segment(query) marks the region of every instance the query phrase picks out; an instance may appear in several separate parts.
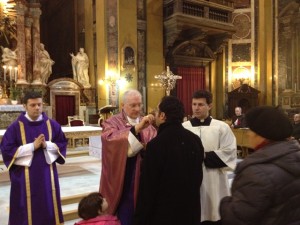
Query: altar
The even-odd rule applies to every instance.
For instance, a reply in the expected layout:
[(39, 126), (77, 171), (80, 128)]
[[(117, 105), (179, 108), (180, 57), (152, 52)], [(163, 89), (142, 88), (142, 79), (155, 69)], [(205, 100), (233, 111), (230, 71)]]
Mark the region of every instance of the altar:
[[(87, 145), (91, 142), (91, 138), (95, 136), (96, 136), (100, 137), (102, 129), (101, 127), (95, 126), (74, 126), (72, 127), (64, 126), (63, 125), (62, 130), (65, 134), (65, 135), (68, 140), (68, 147), (72, 148), (76, 147), (76, 140), (80, 140), (81, 141), (81, 145)], [(88, 143), (84, 140), (88, 139)]]
[[(5, 129), (13, 122), (17, 119), (21, 112), (25, 111), (24, 107), (22, 104), (19, 104), (15, 105), (0, 105), (0, 129)], [(51, 107), (49, 106), (43, 106), (43, 110), (49, 118), (52, 118), (51, 109)]]
[(1, 121), (0, 125), (0, 129), (6, 129), (12, 122), (16, 120), (16, 119), (20, 114), (20, 112), (25, 111), (24, 106), (20, 104), (18, 105), (0, 105), (0, 121)]
[[(92, 137), (96, 136), (100, 137), (102, 130), (102, 128), (97, 126), (86, 126), (70, 127), (64, 126), (63, 125), (62, 130), (65, 134), (65, 135), (68, 140), (69, 146), (67, 147), (75, 147), (75, 143), (74, 140), (79, 139), (83, 139)], [(6, 130), (7, 129), (0, 129), (0, 143), (1, 141), (3, 136)]]

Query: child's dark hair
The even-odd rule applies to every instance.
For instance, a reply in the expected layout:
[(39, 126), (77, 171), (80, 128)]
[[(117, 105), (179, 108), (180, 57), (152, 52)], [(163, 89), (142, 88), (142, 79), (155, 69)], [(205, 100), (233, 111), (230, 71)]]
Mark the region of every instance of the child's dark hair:
[(103, 196), (100, 193), (96, 192), (92, 192), (94, 193), (91, 193), (87, 196), (81, 199), (78, 206), (78, 214), (82, 219), (86, 220), (97, 217), (99, 214), (99, 209), (101, 213), (102, 211)]

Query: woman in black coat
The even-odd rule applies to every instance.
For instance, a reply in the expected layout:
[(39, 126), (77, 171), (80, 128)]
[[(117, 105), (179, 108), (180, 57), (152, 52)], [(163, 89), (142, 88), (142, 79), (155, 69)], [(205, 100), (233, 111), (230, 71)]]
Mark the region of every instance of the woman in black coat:
[(232, 186), (232, 196), (223, 198), (221, 202), (220, 209), (222, 225), (300, 225), (300, 146), (298, 142), (294, 140), (288, 140), (292, 133), (292, 126), (289, 120), (284, 113), (273, 107), (267, 106), (262, 106), (250, 110), (246, 115), (246, 121), (250, 129), (250, 139), (255, 152), (249, 156), (237, 166), (235, 173), (236, 173)]

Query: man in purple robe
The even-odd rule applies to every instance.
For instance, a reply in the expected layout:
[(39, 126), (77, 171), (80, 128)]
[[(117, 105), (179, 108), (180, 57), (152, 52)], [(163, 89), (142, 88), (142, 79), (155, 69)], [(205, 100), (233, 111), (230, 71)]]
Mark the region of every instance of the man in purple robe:
[(27, 92), (24, 97), (23, 101), (26, 112), (22, 112), (20, 116), (7, 129), (3, 137), (0, 147), (4, 162), (9, 171), (11, 183), (9, 225), (54, 225), (63, 224), (63, 218), (60, 197), (60, 191), (56, 163), (64, 164), (65, 160), (67, 141), (60, 125), (55, 121), (50, 119), (42, 112), (43, 104), (41, 94), (36, 92)]
[(154, 116), (150, 114), (150, 115), (143, 117), (140, 116), (142, 108), (142, 97), (139, 91), (133, 90), (129, 90), (124, 93), (122, 101), (122, 112), (107, 119), (103, 124), (103, 131), (101, 136), (102, 144), (102, 168), (100, 186), (100, 193), (107, 199), (109, 207), (107, 212), (110, 214), (116, 214), (120, 220), (122, 225), (130, 225), (132, 222), (138, 188), (140, 171), (141, 155), (144, 150), (144, 146), (156, 135), (156, 129), (151, 125), (154, 121)]

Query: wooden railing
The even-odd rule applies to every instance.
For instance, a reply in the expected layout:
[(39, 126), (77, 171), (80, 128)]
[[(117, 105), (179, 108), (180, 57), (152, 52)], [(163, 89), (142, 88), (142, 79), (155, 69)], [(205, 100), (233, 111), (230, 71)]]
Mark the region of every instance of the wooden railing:
[(187, 15), (204, 18), (220, 22), (231, 23), (232, 21), (232, 16), (233, 6), (231, 2), (220, 0), (222, 1), (216, 1), (214, 2), (218, 4), (213, 4), (213, 6), (212, 7), (210, 1), (209, 3), (205, 1), (200, 1), (198, 2), (190, 0), (173, 0), (175, 1), (170, 1), (166, 4), (164, 6), (164, 18), (166, 19), (176, 13), (181, 13), (185, 15)]

